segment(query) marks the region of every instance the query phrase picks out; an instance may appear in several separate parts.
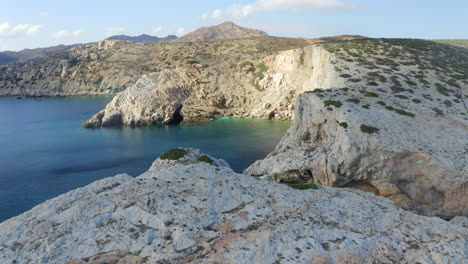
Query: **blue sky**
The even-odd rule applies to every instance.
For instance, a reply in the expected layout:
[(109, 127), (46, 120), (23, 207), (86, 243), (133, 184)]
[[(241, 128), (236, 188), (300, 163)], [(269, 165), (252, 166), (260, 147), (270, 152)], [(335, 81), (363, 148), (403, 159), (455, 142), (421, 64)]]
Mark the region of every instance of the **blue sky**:
[(215, 25), (225, 21), (232, 21), (240, 25), (264, 30), (271, 35), (291, 37), (316, 37), (346, 34), (357, 34), (372, 37), (402, 37), (435, 39), (440, 38), (461, 38), (468, 39), (468, 0), (304, 0), (205, 0), (179, 1), (133, 0), (129, 1), (113, 0), (82, 0), (78, 1), (50, 0), (35, 1), (17, 0), (0, 0), (0, 51), (42, 47), (64, 44), (93, 42), (114, 34), (138, 35), (143, 33), (160, 36), (171, 34), (181, 35), (203, 26)]

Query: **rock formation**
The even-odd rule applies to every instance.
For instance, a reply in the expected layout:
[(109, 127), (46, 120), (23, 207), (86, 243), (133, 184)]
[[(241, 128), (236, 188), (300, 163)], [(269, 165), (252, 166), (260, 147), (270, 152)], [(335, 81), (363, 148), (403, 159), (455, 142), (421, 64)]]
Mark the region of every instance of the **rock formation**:
[(252, 29), (241, 27), (231, 22), (225, 22), (217, 26), (203, 27), (176, 39), (174, 42), (188, 42), (207, 41), (229, 39), (251, 38), (254, 37), (264, 37), (268, 36), (265, 32), (260, 30)]
[(170, 155), (174, 160), (157, 160), (147, 172), (135, 178), (122, 174), (101, 180), (84, 187), (69, 192), (37, 206), (31, 210), (0, 224), (0, 263), (9, 263), (115, 263), (396, 263), (463, 263), (467, 256), (466, 252), (468, 229), (460, 224), (467, 219), (458, 219), (452, 224), (439, 218), (420, 216), (397, 208), (387, 199), (354, 189), (340, 189), (322, 186), (315, 190), (294, 190), (286, 185), (233, 172), (225, 162), (191, 149), (185, 150), (179, 149), (174, 152), (178, 156)]
[[(346, 79), (338, 76), (331, 62), (336, 57), (319, 46), (311, 46), (301, 49), (294, 49), (265, 57), (246, 54), (234, 58), (230, 55), (218, 56), (213, 60), (207, 60), (191, 65), (181, 65), (176, 69), (145, 75), (134, 85), (125, 91), (117, 95), (112, 102), (108, 104), (105, 110), (99, 113), (85, 123), (85, 127), (96, 127), (120, 124), (131, 125), (166, 124), (182, 120), (186, 122), (219, 118), (223, 116), (252, 117), (259, 117), (267, 119), (288, 120), (293, 119), (294, 109), (293, 101), (300, 93), (320, 87), (344, 87)], [(109, 121), (118, 119), (120, 122)]]
[[(341, 44), (325, 44), (329, 50), (343, 54), (343, 59), (334, 64), (340, 75), (355, 81), (360, 86), (341, 89), (317, 90), (300, 96), (296, 104), (295, 124), (271, 154), (266, 158), (251, 165), (244, 173), (258, 176), (269, 175), (277, 181), (303, 183), (311, 182), (331, 186), (356, 187), (390, 198), (399, 206), (427, 215), (437, 215), (448, 218), (458, 215), (468, 215), (468, 154), (468, 123), (466, 98), (468, 97), (467, 72), (462, 63), (467, 60), (468, 54), (466, 50), (424, 42), (389, 40), (393, 47), (378, 46), (374, 47), (367, 43), (363, 46), (348, 47)], [(393, 55), (382, 60), (382, 52), (387, 48)], [(354, 60), (360, 60), (360, 64), (369, 66), (357, 67)], [(354, 56), (345, 58), (346, 50)], [(359, 52), (362, 48), (369, 49), (365, 53)], [(435, 67), (434, 62), (441, 63)]]

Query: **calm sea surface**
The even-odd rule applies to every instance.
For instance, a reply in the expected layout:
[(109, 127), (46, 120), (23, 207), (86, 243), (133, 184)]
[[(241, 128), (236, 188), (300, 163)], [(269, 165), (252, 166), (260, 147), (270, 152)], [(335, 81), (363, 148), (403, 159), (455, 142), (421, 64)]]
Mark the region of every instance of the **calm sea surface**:
[(88, 130), (81, 127), (82, 122), (105, 106), (111, 97), (92, 97), (44, 98), (37, 99), (27, 98), (19, 100), (14, 97), (0, 97), (0, 222), (30, 209), (41, 202), (73, 189), (84, 186), (94, 181), (120, 173), (136, 176), (146, 171), (154, 160), (165, 150), (176, 147), (188, 147), (197, 148), (213, 156), (227, 160), (235, 171), (240, 172), (256, 160), (263, 158), (272, 150), (292, 123), (254, 119), (240, 119), (224, 118), (214, 121), (176, 126), (156, 126), (140, 128), (121, 128)]

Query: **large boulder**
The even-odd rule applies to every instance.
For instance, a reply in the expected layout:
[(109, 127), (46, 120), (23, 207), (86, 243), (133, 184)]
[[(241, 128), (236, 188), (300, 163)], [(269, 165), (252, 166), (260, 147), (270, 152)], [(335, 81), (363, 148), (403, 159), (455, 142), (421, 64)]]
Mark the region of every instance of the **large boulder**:
[(458, 224), (452, 224), (436, 217), (425, 217), (397, 208), (388, 199), (354, 189), (341, 189), (322, 186), (318, 189), (296, 190), (286, 185), (233, 172), (223, 161), (190, 149), (176, 149), (162, 155), (147, 172), (135, 178), (123, 174), (101, 180), (62, 195), (37, 206), (31, 210), (0, 224), (0, 263), (100, 263), (104, 262), (123, 263), (356, 263), (461, 263), (466, 259), (468, 229)]

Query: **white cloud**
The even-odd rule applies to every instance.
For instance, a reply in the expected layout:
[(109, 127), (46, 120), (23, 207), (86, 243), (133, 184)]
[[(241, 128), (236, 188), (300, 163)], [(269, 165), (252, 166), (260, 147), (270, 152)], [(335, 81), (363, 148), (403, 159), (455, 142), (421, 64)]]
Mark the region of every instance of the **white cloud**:
[(155, 28), (152, 30), (153, 35), (154, 34), (158, 34), (162, 32), (163, 31), (163, 27), (159, 26)]
[(14, 26), (7, 22), (0, 24), (0, 38), (8, 38), (23, 37), (27, 37), (35, 35), (43, 29), (43, 26), (41, 25), (21, 24)]
[(258, 12), (288, 11), (304, 11), (327, 10), (340, 10), (347, 9), (352, 7), (352, 5), (347, 3), (342, 0), (258, 0), (248, 4), (241, 5), (239, 4), (231, 6), (228, 10), (228, 12), (232, 17), (237, 18), (242, 18), (250, 16)]
[(176, 34), (177, 36), (181, 36), (185, 33), (185, 29), (182, 27), (181, 27), (176, 30)]
[(72, 38), (76, 38), (82, 35), (83, 32), (81, 30), (77, 30), (70, 32), (72, 31), (63, 30), (59, 30), (61, 31), (55, 32), (52, 36), (53, 38), (58, 39)]
[(41, 12), (39, 15), (42, 17), (46, 17), (50, 14), (46, 12), (45, 12)]
[(203, 20), (207, 20), (209, 17), (209, 15), (205, 13), (201, 15), (201, 19)]
[(214, 19), (220, 18), (223, 12), (221, 12), (223, 11), (219, 9), (215, 9), (212, 13), (211, 17)]
[(121, 27), (116, 27), (118, 28), (109, 28), (106, 32), (106, 36), (109, 37), (117, 35), (121, 35), (125, 33), (125, 28)]

